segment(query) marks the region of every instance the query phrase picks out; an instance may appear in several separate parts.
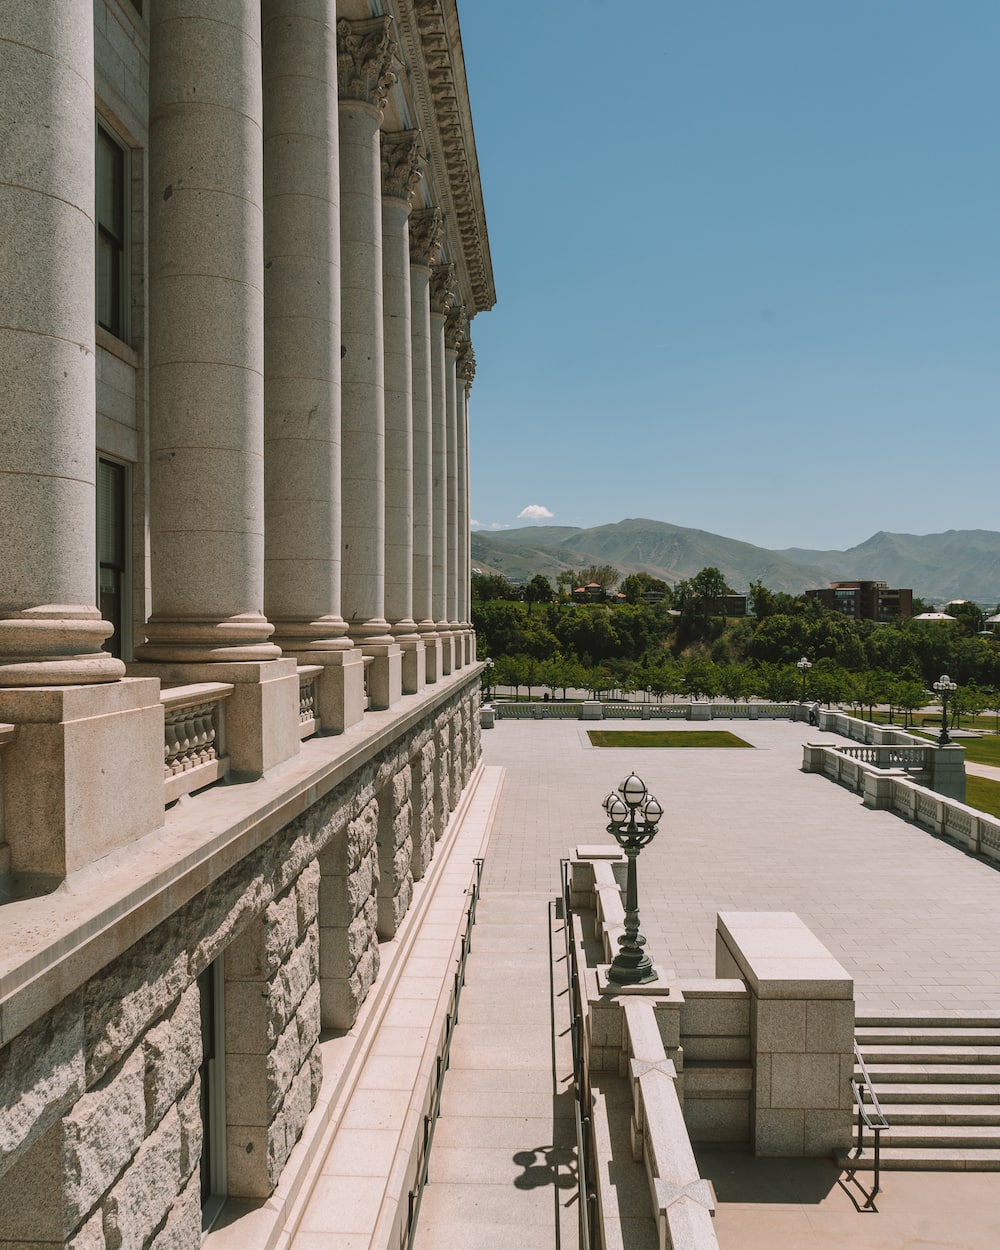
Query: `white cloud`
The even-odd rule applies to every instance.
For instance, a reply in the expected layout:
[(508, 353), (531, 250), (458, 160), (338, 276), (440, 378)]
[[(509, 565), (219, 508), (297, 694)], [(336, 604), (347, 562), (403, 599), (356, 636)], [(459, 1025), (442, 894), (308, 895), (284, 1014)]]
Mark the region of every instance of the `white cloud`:
[(474, 530), (482, 528), (482, 523), (475, 519), (470, 519), (470, 529)]
[(531, 520), (552, 518), (555, 514), (543, 505), (533, 504), (525, 507), (518, 515), (517, 519), (531, 519)]
[(488, 528), (495, 531), (510, 528), (509, 524), (505, 523), (497, 522), (492, 522)]

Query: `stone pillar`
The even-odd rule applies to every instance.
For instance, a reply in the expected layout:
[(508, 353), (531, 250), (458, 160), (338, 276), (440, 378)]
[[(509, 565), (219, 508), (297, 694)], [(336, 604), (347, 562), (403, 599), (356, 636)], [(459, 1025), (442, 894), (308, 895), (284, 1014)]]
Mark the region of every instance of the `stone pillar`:
[(453, 640), (453, 669), (461, 668), (463, 662), (463, 643), (458, 611), (459, 559), (458, 476), (458, 425), (459, 389), (457, 357), (466, 337), (467, 321), (464, 308), (456, 306), (450, 311), (445, 324), (446, 474), (447, 562), (446, 589), (446, 613)]
[(443, 218), (439, 208), (430, 208), (411, 213), (409, 223), (411, 291), (413, 457), (413, 611), (425, 649), (426, 681), (436, 682), (441, 672), (441, 641), (435, 628), (432, 593), (433, 579), (433, 477), (431, 349), (431, 304), (430, 299), (431, 267), (439, 260)]
[(459, 499), (458, 507), (459, 523), (459, 569), (458, 606), (459, 618), (463, 633), (464, 663), (472, 663), (475, 659), (475, 637), (471, 622), (470, 549), (469, 474), (469, 395), (475, 372), (475, 354), (468, 339), (458, 357), (458, 451), (459, 473), (458, 477)]
[(157, 682), (121, 680), (125, 665), (102, 649), (113, 630), (94, 605), (96, 562), (96, 425), (94, 208), (93, 15), (89, 6), (41, 0), (33, 5), (6, 6), (0, 24), (0, 113), (6, 125), (0, 149), (0, 253), (0, 372), (4, 397), (0, 415), (0, 720), (18, 725), (14, 740), (5, 750), (1, 797), (12, 874), (56, 878), (160, 825), (163, 818), (163, 719)]
[(349, 625), (349, 635), (373, 661), (368, 674), (369, 707), (388, 708), (401, 696), (401, 654), (384, 614), (385, 536), (385, 384), (384, 367), (381, 194), (379, 127), (388, 90), (394, 79), (391, 69), (394, 49), (390, 16), (354, 21), (343, 19), (337, 23), (341, 201), (343, 462), (343, 559), (342, 606)]
[(431, 372), (432, 394), (432, 487), (433, 491), (432, 544), (432, 599), (435, 624), (442, 643), (441, 674), (450, 674), (454, 666), (454, 636), (449, 623), (447, 591), (448, 581), (448, 499), (447, 484), (448, 462), (448, 423), (445, 330), (446, 317), (454, 301), (455, 275), (453, 264), (441, 264), (434, 267), (431, 276)]
[(385, 529), (385, 608), (392, 632), (402, 651), (402, 692), (415, 693), (426, 685), (424, 646), (413, 618), (413, 436), (411, 300), (409, 242), (409, 217), (413, 191), (421, 176), (419, 135), (414, 130), (381, 136), (383, 272), (383, 321), (385, 360)]
[(231, 0), (222, 23), (214, 0), (160, 0), (151, 13), (149, 282), (150, 526), (152, 611), (138, 655), (171, 682), (226, 680), (237, 686), (227, 707), (227, 737), (234, 773), (251, 778), (299, 751), (297, 666), (270, 639), (273, 628), (264, 615), (262, 94), (261, 90), (260, 4), (255, 0)]
[(41, 0), (37, 4), (5, 7), (0, 33), (4, 72), (0, 75), (0, 111), (6, 136), (0, 147), (0, 264), (4, 282), (0, 320), (0, 375), (5, 381), (0, 444), (0, 686), (41, 686), (114, 681), (124, 674), (124, 665), (101, 649), (112, 628), (95, 608), (96, 476), (95, 437), (96, 407), (95, 338), (93, 40), (90, 8)]
[(364, 707), (364, 665), (361, 653), (349, 642), (340, 609), (341, 585), (340, 209), (335, 0), (265, 0), (262, 6), (264, 147), (264, 358), (265, 610), (284, 654), (324, 668), (317, 686), (317, 709), (323, 731), (338, 732), (361, 719)]

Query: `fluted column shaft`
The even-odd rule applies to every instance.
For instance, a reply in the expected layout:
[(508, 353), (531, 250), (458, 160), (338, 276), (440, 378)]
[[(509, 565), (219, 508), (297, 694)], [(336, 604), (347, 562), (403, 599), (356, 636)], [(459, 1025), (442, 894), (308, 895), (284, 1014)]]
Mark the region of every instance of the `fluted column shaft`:
[(383, 272), (383, 319), (385, 362), (385, 501), (385, 611), (395, 637), (416, 634), (413, 612), (413, 400), (409, 222), (412, 191), (419, 179), (419, 145), (416, 131), (381, 135)]
[(447, 455), (446, 483), (447, 499), (447, 553), (446, 604), (447, 618), (453, 630), (458, 629), (459, 542), (458, 481), (459, 475), (458, 452), (459, 386), (457, 374), (459, 350), (465, 339), (465, 319), (463, 310), (455, 308), (449, 316), (445, 328), (445, 381), (446, 385)]
[(351, 636), (363, 642), (374, 638), (391, 641), (384, 609), (385, 535), (385, 423), (381, 190), (379, 127), (391, 73), (391, 19), (381, 18), (360, 22), (338, 21), (338, 41), (341, 204), (342, 312), (343, 557), (342, 606)]
[[(431, 267), (439, 256), (442, 219), (439, 209), (427, 209), (412, 213), (410, 221), (413, 454), (413, 613), (426, 644), (435, 638), (432, 592), (433, 577), (432, 524), (433, 501), (432, 440), (431, 321), (430, 287)], [(428, 680), (437, 675), (428, 670)]]
[(230, 0), (222, 11), (215, 0), (157, 0), (151, 11), (149, 286), (150, 330), (150, 518), (152, 613), (140, 653), (147, 660), (216, 661), (276, 659), (281, 651), (268, 640), (273, 628), (263, 615), (264, 501), (263, 478), (263, 253), (260, 0)]
[(336, 27), (335, 0), (262, 0), (264, 149), (265, 365), (265, 609), (282, 647), (298, 650), (336, 650), (349, 646), (341, 613), (340, 236)]
[(115, 680), (125, 667), (101, 649), (112, 630), (95, 607), (96, 529), (94, 239), (93, 15), (89, 6), (39, 0), (31, 5), (5, 5), (0, 23), (0, 113), (5, 123), (0, 152), (0, 215), (6, 226), (0, 241), (0, 376), (4, 384), (0, 436), (0, 686), (61, 685)]
[[(448, 608), (448, 419), (445, 321), (454, 297), (454, 268), (450, 265), (438, 265), (432, 271), (431, 320), (432, 442), (432, 598), (435, 623), (440, 634), (450, 637)], [(446, 655), (444, 661), (444, 671), (451, 672), (451, 665)]]
[(458, 615), (460, 623), (467, 632), (471, 629), (470, 614), (470, 539), (469, 490), (469, 444), (468, 407), (469, 389), (471, 384), (470, 365), (472, 350), (468, 340), (458, 358), (457, 391), (458, 400), (457, 445), (458, 471), (458, 559), (459, 573), (458, 596)]

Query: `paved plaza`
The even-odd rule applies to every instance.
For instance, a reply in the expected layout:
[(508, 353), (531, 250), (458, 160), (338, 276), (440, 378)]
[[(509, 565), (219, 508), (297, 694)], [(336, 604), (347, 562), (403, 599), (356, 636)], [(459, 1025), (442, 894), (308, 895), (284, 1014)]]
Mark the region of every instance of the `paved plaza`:
[(613, 749), (592, 747), (581, 721), (501, 721), (483, 735), (485, 762), (508, 769), (484, 876), (484, 889), (515, 892), (558, 889), (558, 860), (580, 844), (611, 842), (600, 803), (634, 768), (666, 809), (656, 839), (640, 854), (638, 874), (641, 921), (654, 959), (684, 977), (714, 976), (715, 913), (734, 910), (788, 910), (796, 912), (855, 977), (858, 1012), (953, 1014), (1000, 1010), (1000, 871), (893, 814), (864, 808), (859, 796), (820, 775), (801, 772), (803, 742), (843, 741), (797, 722), (715, 722), (749, 742), (754, 749)]

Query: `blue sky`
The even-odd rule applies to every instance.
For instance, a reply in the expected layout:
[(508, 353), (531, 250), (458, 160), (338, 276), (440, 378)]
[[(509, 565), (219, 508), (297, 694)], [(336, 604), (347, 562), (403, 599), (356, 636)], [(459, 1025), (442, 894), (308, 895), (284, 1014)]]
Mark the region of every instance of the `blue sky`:
[(1000, 412), (1000, 6), (997, 0), (633, 0), (460, 0), (460, 15), (498, 303), (472, 323), (478, 366), (470, 404), (472, 517), (484, 529), (524, 525), (535, 508), (541, 523), (588, 527), (640, 515), (771, 547), (847, 548), (880, 530), (923, 534), (961, 528), (1000, 529), (996, 490)]

